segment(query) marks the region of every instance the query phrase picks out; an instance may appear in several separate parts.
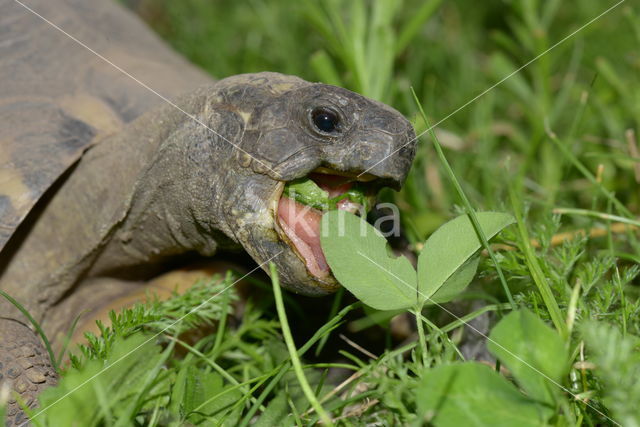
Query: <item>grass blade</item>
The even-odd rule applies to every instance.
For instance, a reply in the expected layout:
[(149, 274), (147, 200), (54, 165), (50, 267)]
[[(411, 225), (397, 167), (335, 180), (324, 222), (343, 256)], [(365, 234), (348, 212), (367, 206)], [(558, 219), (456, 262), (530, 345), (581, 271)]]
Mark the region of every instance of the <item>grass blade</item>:
[(32, 324), (43, 341), (49, 355), (52, 364), (56, 372), (59, 372), (59, 367), (58, 360), (56, 360), (52, 347), (45, 333), (38, 322), (33, 317), (20, 303), (4, 291), (0, 290), (0, 295), (6, 299), (20, 311), (30, 322)]
[(516, 193), (513, 185), (509, 185), (509, 193), (513, 212), (517, 222), (517, 226), (527, 266), (549, 312), (552, 322), (563, 338), (567, 338), (567, 327), (557, 302), (546, 279), (531, 245), (529, 236), (520, 207), (516, 198)]
[(475, 212), (454, 173), (444, 153), (436, 135), (421, 105), (413, 88), (411, 88), (414, 100), (425, 123), (428, 129), (436, 151), (442, 164), (462, 201), (483, 246), (487, 251), (495, 267), (506, 296), (513, 310), (516, 310), (517, 308), (507, 284), (506, 280), (493, 251), (489, 245), (486, 237), (476, 217)]
[(325, 425), (333, 426), (331, 419), (317, 399), (305, 376), (291, 332), (285, 310), (277, 271), (274, 264), (270, 262), (270, 269), (276, 306), (283, 334), (291, 359), (292, 364), (297, 378), (304, 393), (310, 403)]

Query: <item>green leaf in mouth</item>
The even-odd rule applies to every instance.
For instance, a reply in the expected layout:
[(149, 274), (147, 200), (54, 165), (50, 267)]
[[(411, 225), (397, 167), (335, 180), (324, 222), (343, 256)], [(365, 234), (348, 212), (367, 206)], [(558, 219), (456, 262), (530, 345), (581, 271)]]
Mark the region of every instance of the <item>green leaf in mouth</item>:
[(283, 195), (301, 204), (323, 211), (336, 210), (339, 202), (345, 199), (358, 204), (364, 207), (366, 213), (369, 209), (369, 201), (362, 186), (356, 183), (348, 190), (344, 193), (329, 199), (329, 193), (318, 186), (312, 179), (306, 178), (301, 178), (287, 183), (284, 189)]
[(329, 193), (326, 191), (321, 189), (313, 180), (306, 178), (302, 178), (287, 183), (284, 189), (284, 195), (293, 200), (304, 205), (319, 209), (328, 204), (329, 198)]

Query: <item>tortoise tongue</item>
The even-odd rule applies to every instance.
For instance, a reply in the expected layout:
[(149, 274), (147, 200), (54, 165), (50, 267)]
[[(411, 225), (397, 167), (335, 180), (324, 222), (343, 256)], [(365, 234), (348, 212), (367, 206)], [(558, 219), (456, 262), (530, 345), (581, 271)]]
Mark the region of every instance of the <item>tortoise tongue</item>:
[(322, 212), (301, 204), (284, 196), (280, 198), (278, 206), (278, 218), (280, 226), (304, 260), (307, 268), (312, 275), (321, 278), (326, 278), (329, 274), (330, 270), (321, 248), (320, 241), (320, 224)]

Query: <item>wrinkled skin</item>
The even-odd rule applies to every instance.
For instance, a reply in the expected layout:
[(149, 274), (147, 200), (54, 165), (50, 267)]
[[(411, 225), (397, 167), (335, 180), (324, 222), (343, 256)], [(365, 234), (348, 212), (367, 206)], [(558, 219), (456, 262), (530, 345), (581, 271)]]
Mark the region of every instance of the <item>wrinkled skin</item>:
[[(250, 112), (242, 139), (237, 144), (249, 154), (238, 154), (241, 159), (233, 168), (238, 180), (236, 184), (223, 192), (225, 196), (221, 203), (231, 215), (226, 215), (225, 220), (231, 231), (232, 238), (240, 243), (259, 264), (273, 258), (282, 277), (281, 282), (287, 288), (306, 295), (323, 295), (337, 288), (334, 279), (321, 281), (310, 275), (298, 257), (276, 232), (277, 226), (274, 222), (275, 201), (279, 198), (282, 187), (281, 183), (305, 176), (317, 167), (322, 166), (338, 171), (359, 173), (366, 170), (380, 179), (380, 183), (398, 188), (404, 180), (414, 155), (414, 142), (401, 148), (415, 137), (412, 127), (399, 113), (384, 105), (343, 89), (322, 84), (310, 84), (293, 77), (284, 78), (286, 89), (271, 93), (267, 88), (271, 79), (281, 79), (279, 75), (265, 73), (231, 78), (220, 83), (228, 87), (223, 91), (225, 99), (242, 111)], [(316, 129), (311, 118), (311, 112), (320, 107), (328, 107), (339, 114), (340, 125), (336, 131), (328, 134)], [(378, 165), (381, 160), (400, 148), (400, 150)]]

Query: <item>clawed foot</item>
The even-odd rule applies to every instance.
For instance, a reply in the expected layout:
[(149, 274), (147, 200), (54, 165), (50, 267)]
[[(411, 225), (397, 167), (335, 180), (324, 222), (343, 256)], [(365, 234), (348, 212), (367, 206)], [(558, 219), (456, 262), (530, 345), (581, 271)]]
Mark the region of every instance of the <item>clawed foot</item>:
[(57, 383), (57, 375), (53, 367), (48, 354), (38, 336), (29, 328), (20, 322), (9, 319), (0, 319), (0, 389), (4, 389), (3, 393), (8, 392), (6, 411), (6, 426), (24, 426), (29, 422), (22, 410), (18, 400), (28, 407), (34, 409), (37, 405), (37, 396), (42, 390)]

